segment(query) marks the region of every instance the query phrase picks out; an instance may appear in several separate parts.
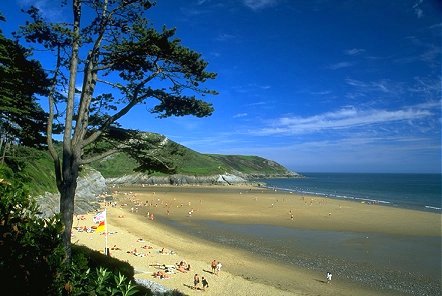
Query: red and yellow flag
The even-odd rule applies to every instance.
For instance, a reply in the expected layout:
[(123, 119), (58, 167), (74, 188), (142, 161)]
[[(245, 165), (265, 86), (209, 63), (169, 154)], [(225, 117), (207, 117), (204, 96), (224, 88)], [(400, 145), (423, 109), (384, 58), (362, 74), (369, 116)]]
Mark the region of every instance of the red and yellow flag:
[(104, 232), (105, 230), (105, 221), (101, 221), (97, 227), (96, 230), (98, 232)]

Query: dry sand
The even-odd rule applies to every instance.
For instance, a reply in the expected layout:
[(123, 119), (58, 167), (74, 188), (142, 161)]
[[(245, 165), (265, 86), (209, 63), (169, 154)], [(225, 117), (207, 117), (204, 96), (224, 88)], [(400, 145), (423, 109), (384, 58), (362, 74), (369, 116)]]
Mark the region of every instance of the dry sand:
[[(247, 252), (193, 237), (158, 222), (165, 218), (185, 224), (197, 220), (211, 220), (232, 223), (255, 223), (293, 227), (300, 229), (372, 232), (398, 235), (405, 234), (441, 237), (440, 225), (441, 215), (437, 214), (346, 201), (304, 196), (253, 187), (220, 187), (216, 186), (202, 187), (135, 186), (131, 187), (114, 188), (113, 195), (116, 207), (107, 206), (108, 247), (117, 246), (120, 250), (110, 250), (111, 256), (127, 261), (136, 269), (136, 277), (160, 283), (170, 289), (177, 289), (188, 295), (373, 295), (400, 295), (391, 291), (381, 291), (360, 286), (356, 283), (348, 282), (333, 278), (331, 285), (325, 283), (325, 274), (275, 263)], [(101, 233), (86, 233), (73, 230), (72, 243), (85, 245), (96, 250), (104, 250), (106, 237)], [(191, 271), (186, 273), (177, 272), (168, 279), (157, 279), (151, 275), (160, 269), (155, 265), (172, 265), (183, 260), (191, 265)], [(209, 288), (204, 291), (191, 289), (195, 272), (209, 281)], [(74, 222), (74, 226), (93, 226), (92, 213)], [(221, 261), (223, 266), (219, 276), (211, 273), (210, 262), (214, 259)], [(143, 256), (136, 256), (127, 252), (135, 249)], [(162, 247), (174, 254), (159, 254)], [(154, 221), (147, 218), (147, 212), (155, 214)], [(292, 221), (290, 211), (293, 215)]]

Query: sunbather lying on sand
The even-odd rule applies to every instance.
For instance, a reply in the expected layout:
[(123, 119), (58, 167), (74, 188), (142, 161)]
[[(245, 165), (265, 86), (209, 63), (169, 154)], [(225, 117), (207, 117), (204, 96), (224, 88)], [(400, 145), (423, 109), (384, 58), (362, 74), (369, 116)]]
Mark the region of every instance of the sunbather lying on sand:
[(165, 272), (161, 270), (158, 271), (153, 274), (155, 278), (163, 279), (167, 279), (171, 277)]

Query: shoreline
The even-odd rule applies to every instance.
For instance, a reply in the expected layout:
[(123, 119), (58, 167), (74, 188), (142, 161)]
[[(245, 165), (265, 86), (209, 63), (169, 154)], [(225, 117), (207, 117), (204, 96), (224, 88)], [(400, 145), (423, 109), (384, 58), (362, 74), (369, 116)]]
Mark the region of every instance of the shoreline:
[[(304, 194), (341, 200), (352, 200), (369, 203), (378, 204), (382, 204), (394, 207), (429, 212), (433, 212), (441, 214), (440, 191), (440, 179), (441, 175), (433, 173), (424, 174), (402, 173), (404, 174), (392, 173), (307, 173), (298, 181), (294, 180), (289, 182), (281, 181), (274, 179), (265, 179), (257, 180), (263, 182), (268, 188), (289, 191), (293, 191), (299, 194)], [(367, 181), (371, 182), (374, 186), (371, 188), (367, 187)], [(348, 181), (350, 185), (344, 184)], [(341, 183), (342, 186), (336, 186)]]
[[(352, 201), (344, 202), (340, 205), (328, 200), (314, 200), (311, 206), (302, 200), (302, 196), (270, 191), (266, 189), (247, 186), (224, 187), (204, 186), (150, 186), (146, 187), (134, 186), (115, 187), (114, 197), (117, 202), (157, 201), (157, 205), (152, 204), (145, 207), (141, 206), (132, 213), (130, 205), (120, 208), (113, 208), (109, 210), (125, 215), (124, 219), (116, 219), (109, 215), (109, 223), (138, 236), (145, 235), (148, 240), (157, 244), (176, 249), (177, 253), (193, 261), (199, 261), (203, 269), (210, 269), (209, 264), (214, 256), (225, 262), (225, 272), (229, 274), (233, 282), (239, 281), (239, 286), (257, 285), (262, 289), (280, 288), (264, 295), (354, 295), (355, 290), (360, 295), (401, 295), (401, 292), (390, 289), (374, 289), (340, 277), (340, 272), (336, 271), (332, 287), (323, 283), (325, 277), (322, 271), (276, 262), (257, 253), (243, 250), (224, 243), (220, 243), (213, 239), (194, 236), (188, 232), (172, 227), (169, 220), (189, 229), (200, 223), (205, 224), (208, 220), (221, 221), (220, 223), (256, 223), (256, 219), (263, 224), (294, 227), (287, 213), (289, 207), (294, 209), (296, 228), (309, 231), (313, 229), (349, 231), (345, 226), (347, 219), (354, 220), (353, 214), (340, 222), (334, 217), (343, 216), (340, 211), (349, 213), (356, 212), (358, 218), (363, 218), (367, 215), (373, 215), (374, 207), (382, 212), (386, 211), (394, 214), (395, 218), (384, 217), (382, 232), (388, 235), (404, 235), (409, 232), (421, 237), (426, 235), (440, 236), (436, 229), (428, 230), (428, 223), (434, 223), (440, 215), (432, 215), (427, 213), (393, 209), (376, 205), (361, 205)], [(379, 223), (353, 223), (351, 230), (379, 232)], [(411, 227), (410, 223), (393, 223), (399, 214), (412, 218), (417, 218), (422, 222)], [(148, 210), (155, 212), (155, 221), (149, 221), (146, 216)], [(222, 282), (221, 289), (228, 289), (229, 283)], [(181, 283), (181, 289), (186, 293), (192, 293)], [(187, 217), (189, 208), (195, 209), (191, 217)], [(282, 219), (275, 221), (278, 215), (287, 215)], [(330, 207), (333, 207), (333, 215), (329, 216)], [(244, 292), (243, 295), (257, 295), (254, 293)], [(215, 294), (212, 289), (210, 295), (223, 295), (224, 293)], [(131, 223), (139, 226), (134, 228)], [(169, 209), (169, 216), (165, 210)], [(274, 205), (269, 204), (273, 201)]]

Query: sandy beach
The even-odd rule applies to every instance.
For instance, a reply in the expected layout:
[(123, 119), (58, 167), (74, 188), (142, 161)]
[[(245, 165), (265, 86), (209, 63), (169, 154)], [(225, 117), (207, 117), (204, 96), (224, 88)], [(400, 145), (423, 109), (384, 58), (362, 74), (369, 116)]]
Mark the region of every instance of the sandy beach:
[[(133, 186), (129, 187), (112, 188), (114, 206), (106, 204), (107, 218), (108, 244), (111, 256), (127, 261), (135, 268), (137, 278), (158, 282), (170, 289), (177, 289), (188, 295), (298, 295), (405, 295), (394, 289), (373, 287), (340, 277), (337, 271), (328, 285), (325, 280), (325, 270), (302, 267), (272, 259), (250, 249), (237, 248), (228, 243), (221, 243), (215, 239), (217, 232), (205, 236), (193, 235), (189, 230), (205, 232), (208, 221), (229, 225), (267, 225), (296, 231), (321, 232), (362, 233), (367, 236), (367, 241), (352, 241), (353, 244), (370, 245), (368, 236), (405, 237), (441, 240), (441, 215), (437, 214), (342, 200), (337, 200), (298, 195), (256, 187), (194, 186), (181, 187), (169, 186)], [(74, 228), (72, 242), (85, 245), (93, 249), (104, 251), (105, 238), (103, 233), (79, 232)], [(192, 266), (189, 272), (176, 271), (166, 279), (155, 278), (153, 274), (167, 266), (173, 266), (183, 260)], [(194, 274), (207, 278), (209, 285), (204, 291), (192, 289)], [(94, 225), (92, 219), (94, 212), (74, 220), (74, 227)], [(210, 263), (215, 259), (223, 264), (218, 275), (212, 273)], [(440, 256), (433, 259), (440, 261)]]

